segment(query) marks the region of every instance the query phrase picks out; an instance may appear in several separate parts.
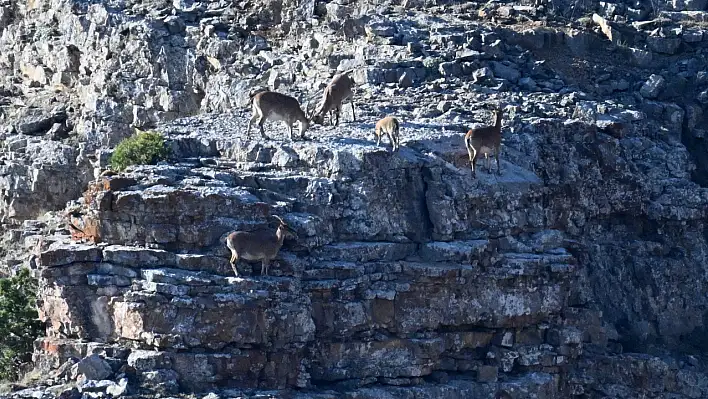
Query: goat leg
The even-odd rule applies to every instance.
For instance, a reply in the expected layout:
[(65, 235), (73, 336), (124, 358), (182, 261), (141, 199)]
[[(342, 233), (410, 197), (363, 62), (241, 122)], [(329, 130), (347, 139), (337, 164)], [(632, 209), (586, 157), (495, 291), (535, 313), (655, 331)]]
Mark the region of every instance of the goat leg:
[(238, 255), (236, 252), (233, 252), (232, 255), (230, 262), (230, 264), (234, 272), (236, 277), (238, 277), (239, 276), (238, 271), (236, 266), (239, 260)]
[(267, 276), (268, 272), (269, 260), (267, 259), (263, 259), (262, 262), (261, 275), (263, 276)]

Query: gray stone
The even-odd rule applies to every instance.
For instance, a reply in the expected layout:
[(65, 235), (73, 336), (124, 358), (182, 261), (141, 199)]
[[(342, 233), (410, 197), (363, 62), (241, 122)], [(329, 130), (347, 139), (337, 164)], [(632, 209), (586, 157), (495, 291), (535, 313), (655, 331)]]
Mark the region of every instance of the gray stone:
[(439, 65), (439, 72), (442, 76), (451, 77), (458, 77), (462, 75), (462, 69), (460, 64), (456, 62), (444, 62)]
[(442, 102), (438, 103), (437, 108), (440, 112), (446, 112), (452, 108), (452, 103), (449, 101), (440, 101)]
[(650, 66), (653, 60), (653, 57), (651, 52), (645, 50), (634, 48), (630, 48), (632, 59), (634, 64), (641, 67), (646, 67)]
[(108, 394), (115, 398), (123, 396), (127, 392), (128, 386), (128, 379), (124, 377), (119, 379), (118, 383), (115, 383), (107, 387), (106, 392)]
[(421, 249), (421, 256), (426, 260), (435, 262), (444, 261), (470, 263), (480, 255), (488, 246), (489, 242), (485, 240), (478, 240), (476, 241), (437, 242), (425, 244)]
[(473, 72), (473, 76), (475, 84), (476, 83), (483, 83), (493, 79), (494, 75), (492, 71), (489, 67), (483, 67)]
[(704, 0), (672, 0), (672, 5), (674, 10), (679, 11), (705, 11), (708, 5), (708, 1)]
[(38, 109), (28, 110), (26, 115), (20, 123), (16, 127), (18, 132), (29, 135), (43, 135), (51, 128), (54, 122), (54, 116), (43, 112), (44, 111)]
[(97, 354), (93, 354), (82, 359), (72, 367), (72, 374), (76, 379), (79, 375), (83, 375), (88, 380), (103, 380), (111, 376), (113, 372), (109, 364)]
[(148, 390), (159, 394), (166, 395), (175, 394), (179, 392), (178, 375), (174, 370), (168, 369), (158, 369), (144, 372), (139, 375), (140, 384)]
[(10, 7), (6, 5), (2, 5), (4, 6), (0, 6), (0, 32), (2, 32), (9, 24), (11, 20), (12, 16), (12, 11)]
[(704, 35), (704, 31), (696, 29), (687, 29), (682, 33), (682, 37), (685, 42), (690, 43), (694, 43), (701, 42), (703, 39)]
[(387, 21), (379, 21), (370, 23), (365, 26), (366, 35), (369, 37), (373, 37), (376, 36), (388, 38), (392, 37), (396, 34), (397, 30), (395, 25), (391, 22), (386, 20)]
[(496, 382), (498, 378), (498, 367), (494, 366), (487, 365), (483, 365), (478, 368), (477, 373), (477, 381), (484, 383)]
[[(0, 199), (2, 275), (25, 264), (37, 269), (40, 318), (46, 322), (46, 336), (35, 341), (37, 366), (67, 364), (67, 357), (95, 353), (137, 385), (135, 395), (162, 397), (189, 390), (198, 398), (211, 391), (223, 397), (288, 396), (334, 399), (338, 394), (360, 398), (447, 398), (603, 396), (638, 397), (708, 396), (699, 348), (705, 346), (705, 225), (708, 200), (701, 124), (704, 118), (684, 103), (707, 96), (700, 72), (705, 68), (698, 32), (705, 16), (699, 12), (667, 12), (649, 16), (649, 7), (627, 9), (620, 2), (599, 4), (615, 45), (610, 56), (629, 63), (576, 72), (560, 55), (569, 50), (580, 64), (598, 39), (590, 30), (557, 26), (553, 13), (575, 18), (595, 11), (593, 2), (484, 5), (449, 0), (406, 2), (404, 12), (393, 2), (198, 2), (178, 0), (173, 3), (29, 2), (17, 10), (7, 5), (0, 47), (2, 125), (19, 127), (23, 111), (35, 108), (53, 117), (50, 134), (33, 138), (7, 127), (1, 132)], [(354, 68), (356, 122), (346, 118), (352, 109), (344, 103), (344, 121), (337, 128), (310, 126), (308, 140), (290, 143), (282, 123), (265, 125), (273, 140), (245, 136), (253, 87), (269, 85), (308, 103), (316, 103), (333, 70)], [(274, 213), (287, 219), (299, 236), (287, 236), (268, 277), (258, 275), (258, 262), (240, 261), (241, 277), (233, 277), (224, 235), (235, 229), (275, 229)], [(475, 122), (489, 123), (484, 107), (509, 106), (503, 120), (502, 175), (472, 174), (460, 136)], [(161, 164), (133, 166), (124, 174), (102, 175), (110, 150), (137, 125), (163, 132), (175, 158)], [(654, 28), (682, 42), (671, 59), (651, 51), (629, 51), (616, 40), (625, 19), (639, 19), (637, 41)], [(401, 151), (389, 154), (372, 143), (373, 121), (392, 113), (403, 121)], [(636, 77), (659, 72), (668, 79), (654, 101), (642, 97)], [(120, 394), (122, 375), (115, 382), (83, 381), (86, 398)], [(67, 220), (86, 231), (72, 239), (100, 242), (86, 247), (68, 245)], [(16, 395), (55, 397), (67, 388), (54, 386)], [(649, 356), (646, 352), (671, 353), (686, 349), (698, 359)], [(64, 121), (46, 105), (65, 104)], [(481, 10), (477, 23), (470, 30), (466, 19)], [(503, 29), (488, 20), (504, 15)], [(157, 348), (144, 355), (127, 348)], [(686, 145), (675, 145), (684, 128)]]
[(640, 90), (641, 95), (646, 98), (656, 98), (663, 91), (666, 86), (665, 79), (660, 75), (652, 74), (646, 82), (642, 86)]
[(69, 46), (64, 46), (61, 50), (57, 52), (56, 58), (54, 61), (54, 68), (55, 72), (78, 72), (80, 64), (80, 51), (76, 46), (72, 45), (67, 45)]
[(39, 257), (40, 265), (47, 267), (62, 266), (77, 262), (98, 262), (101, 258), (101, 253), (100, 249), (92, 245), (73, 244), (64, 244), (59, 243), (55, 244), (52, 244), (49, 249), (41, 253)]
[(704, 104), (708, 104), (708, 89), (702, 91), (698, 94), (697, 99), (700, 103)]
[[(82, 394), (80, 390), (76, 387), (72, 387), (69, 389), (64, 390), (59, 394), (58, 398), (61, 399), (80, 399), (82, 398)], [(33, 397), (35, 397), (34, 394)], [(38, 396), (41, 397), (43, 396)]]
[(162, 352), (143, 350), (132, 350), (127, 360), (128, 365), (139, 371), (146, 371), (158, 369), (165, 369), (170, 368), (171, 364), (170, 358), (166, 353)]
[(185, 31), (186, 25), (183, 19), (176, 15), (172, 15), (165, 18), (164, 22), (167, 27), (168, 31), (173, 34), (177, 34)]
[(493, 61), (490, 64), (495, 76), (499, 78), (505, 79), (515, 84), (521, 76), (519, 70), (512, 66), (506, 65), (504, 63)]
[(682, 43), (680, 38), (673, 38), (653, 36), (649, 36), (646, 40), (647, 40), (647, 44), (652, 51), (663, 54), (675, 54)]
[(520, 79), (519, 80), (519, 85), (523, 88), (527, 90), (536, 90), (539, 88), (538, 87), (536, 83), (532, 78), (528, 77), (524, 77)]
[(405, 88), (412, 87), (413, 85), (413, 77), (411, 72), (407, 71), (406, 70), (401, 76), (398, 81), (398, 83), (401, 88)]

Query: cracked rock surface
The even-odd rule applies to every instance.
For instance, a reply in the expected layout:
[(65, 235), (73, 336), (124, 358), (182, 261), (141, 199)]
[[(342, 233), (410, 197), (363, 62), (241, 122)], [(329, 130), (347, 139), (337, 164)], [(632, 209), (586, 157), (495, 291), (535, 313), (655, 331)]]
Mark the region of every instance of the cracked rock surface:
[[(708, 396), (706, 367), (708, 163), (704, 130), (708, 100), (708, 15), (705, 2), (523, 2), (404, 1), (400, 2), (284, 0), (264, 2), (0, 2), (0, 205), (3, 273), (28, 265), (40, 279), (40, 316), (46, 323), (46, 335), (35, 342), (34, 362), (43, 379), (30, 386), (16, 385), (9, 397), (101, 397), (488, 398), (698, 398)], [(353, 108), (345, 102), (339, 127), (312, 125), (304, 140), (290, 141), (284, 123), (266, 123), (267, 141), (248, 129), (249, 95), (264, 87), (292, 95), (311, 111), (334, 72), (349, 70), (356, 83)], [(275, 229), (274, 214), (283, 217), (298, 233), (287, 238), (267, 277), (260, 275), (260, 262), (239, 262), (239, 278), (233, 275), (224, 238), (232, 230)], [(163, 132), (172, 158), (157, 165), (132, 166), (121, 174), (103, 174), (113, 146), (137, 127)], [(468, 129), (490, 123), (492, 108), (504, 108), (501, 175), (490, 174), (483, 159), (473, 180), (462, 136)], [(374, 123), (387, 114), (402, 120), (400, 152), (375, 144)]]

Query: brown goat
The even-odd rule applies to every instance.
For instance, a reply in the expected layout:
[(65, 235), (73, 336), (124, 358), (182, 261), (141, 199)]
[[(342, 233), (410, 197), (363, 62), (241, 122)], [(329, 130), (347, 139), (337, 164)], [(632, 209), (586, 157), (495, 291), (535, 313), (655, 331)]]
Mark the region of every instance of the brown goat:
[(497, 165), (497, 173), (501, 175), (499, 158), (501, 143), (501, 125), (503, 110), (498, 108), (493, 111), (494, 122), (494, 126), (487, 126), (471, 129), (467, 132), (464, 138), (465, 145), (470, 159), (473, 177), (476, 178), (476, 171), (475, 167), (477, 159), (480, 153), (484, 154), (487, 161), (488, 171), (491, 174), (491, 162), (488, 154), (493, 153), (495, 157)]
[(381, 139), (384, 133), (387, 135), (392, 146), (392, 153), (400, 148), (400, 139), (399, 135), (400, 125), (399, 121), (394, 117), (388, 116), (376, 122), (375, 129), (375, 134), (377, 137), (377, 146), (380, 146)]
[(248, 124), (247, 137), (250, 135), (250, 131), (253, 123), (257, 122), (260, 128), (261, 135), (264, 139), (268, 139), (264, 132), (264, 124), (266, 120), (283, 121), (288, 125), (291, 140), (294, 140), (293, 135), (293, 126), (295, 122), (300, 121), (300, 137), (304, 139), (304, 134), (310, 125), (310, 121), (302, 110), (299, 103), (295, 98), (281, 93), (270, 91), (263, 91), (253, 95), (252, 106), (253, 115)]
[(284, 222), (280, 217), (273, 215), (280, 223), (276, 231), (258, 230), (253, 232), (241, 231), (235, 231), (229, 234), (226, 239), (226, 245), (230, 250), (232, 255), (230, 260), (230, 264), (236, 276), (238, 276), (238, 272), (236, 266), (240, 258), (253, 261), (258, 260), (262, 260), (261, 275), (267, 275), (270, 261), (276, 257), (282, 245), (287, 232), (295, 233), (293, 229)]
[(335, 75), (324, 91), (320, 106), (314, 114), (312, 121), (319, 124), (323, 124), (325, 115), (329, 112), (331, 120), (331, 111), (335, 110), (336, 120), (335, 126), (338, 126), (342, 104), (345, 100), (349, 99), (351, 104), (353, 121), (356, 121), (353, 98), (353, 93), (352, 89), (355, 85), (354, 80), (348, 75), (354, 70), (350, 70), (345, 72)]

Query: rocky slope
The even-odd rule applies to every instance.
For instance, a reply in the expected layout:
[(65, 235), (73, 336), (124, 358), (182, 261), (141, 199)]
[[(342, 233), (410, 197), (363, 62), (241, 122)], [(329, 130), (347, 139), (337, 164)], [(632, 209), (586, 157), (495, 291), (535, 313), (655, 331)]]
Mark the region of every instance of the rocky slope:
[[(708, 396), (706, 372), (707, 269), (705, 108), (708, 103), (708, 16), (704, 2), (642, 3), (484, 3), (445, 1), (362, 2), (271, 2), (145, 3), (10, 2), (0, 7), (2, 91), (4, 130), (2, 189), (5, 265), (29, 264), (41, 279), (41, 317), (47, 321), (47, 337), (36, 341), (35, 363), (44, 374), (41, 385), (15, 392), (12, 396), (91, 397), (149, 394), (159, 396), (208, 391), (224, 397), (382, 398), (530, 398), (698, 398)], [(290, 142), (283, 125), (267, 124), (268, 141), (246, 135), (248, 94), (262, 86), (294, 95), (309, 109), (334, 71), (354, 69), (356, 122), (347, 104), (340, 127), (313, 126), (305, 141)], [(223, 239), (233, 229), (272, 226), (272, 214), (283, 216), (299, 233), (287, 241), (268, 277), (259, 276), (257, 264), (241, 263), (239, 279), (232, 276)], [(135, 167), (118, 176), (100, 177), (112, 147), (134, 127), (163, 131), (174, 158), (165, 164)], [(488, 122), (490, 108), (499, 104), (506, 109), (501, 177), (483, 171), (473, 180), (461, 136), (468, 127)], [(393, 154), (373, 141), (373, 123), (388, 113), (403, 120), (401, 151)]]

